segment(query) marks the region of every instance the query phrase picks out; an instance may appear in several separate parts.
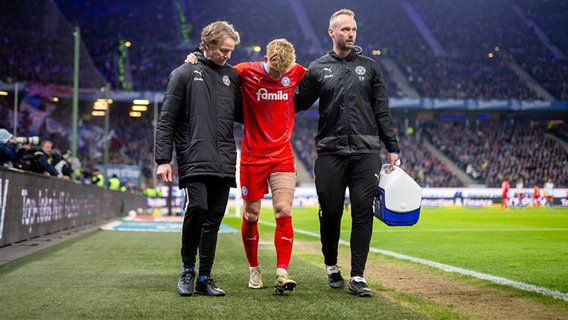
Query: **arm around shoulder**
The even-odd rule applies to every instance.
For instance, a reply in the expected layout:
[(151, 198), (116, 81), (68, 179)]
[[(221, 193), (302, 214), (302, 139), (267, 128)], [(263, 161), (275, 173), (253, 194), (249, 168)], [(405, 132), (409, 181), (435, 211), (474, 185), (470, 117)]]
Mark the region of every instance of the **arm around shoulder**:
[(319, 96), (319, 90), (317, 84), (317, 79), (314, 72), (310, 68), (308, 71), (300, 82), (297, 91), (294, 95), (294, 104), (296, 113), (309, 109), (315, 102)]

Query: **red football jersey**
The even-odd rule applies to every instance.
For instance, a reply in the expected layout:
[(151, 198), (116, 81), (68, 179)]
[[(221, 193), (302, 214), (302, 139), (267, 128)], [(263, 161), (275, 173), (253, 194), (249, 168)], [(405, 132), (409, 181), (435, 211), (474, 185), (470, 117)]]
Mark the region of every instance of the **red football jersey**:
[(272, 80), (266, 71), (263, 62), (244, 62), (234, 67), (240, 73), (242, 93), (244, 130), (241, 150), (243, 155), (249, 155), (261, 157), (276, 157), (285, 150), (292, 151), (291, 141), (294, 125), (294, 110), (293, 95), (296, 87), (307, 71), (300, 64), (294, 64), (290, 70), (279, 80)]

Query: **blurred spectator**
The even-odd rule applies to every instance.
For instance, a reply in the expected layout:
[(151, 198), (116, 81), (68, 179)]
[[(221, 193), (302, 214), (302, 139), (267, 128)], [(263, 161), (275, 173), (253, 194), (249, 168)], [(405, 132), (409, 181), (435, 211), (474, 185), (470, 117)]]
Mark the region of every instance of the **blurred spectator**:
[(126, 186), (126, 192), (133, 193), (138, 193), (139, 190), (138, 189), (135, 184), (131, 181), (127, 181)]
[(74, 172), (75, 176), (75, 180), (82, 183), (88, 184), (92, 184), (92, 177), (93, 177), (92, 173), (88, 171), (83, 168), (78, 168), (77, 170), (76, 168)]
[(5, 129), (0, 129), (0, 166), (12, 166), (11, 162), (16, 159), (17, 155), (17, 145), (16, 138)]
[(121, 186), (121, 183), (116, 174), (113, 174), (108, 183), (108, 188), (111, 190), (119, 190)]
[(155, 197), (159, 196), (158, 193), (158, 192), (155, 188), (148, 186), (150, 187), (146, 187), (143, 191), (143, 194), (149, 197)]
[(98, 168), (96, 168), (93, 170), (92, 179), (92, 184), (103, 187), (104, 185), (104, 178), (102, 174)]

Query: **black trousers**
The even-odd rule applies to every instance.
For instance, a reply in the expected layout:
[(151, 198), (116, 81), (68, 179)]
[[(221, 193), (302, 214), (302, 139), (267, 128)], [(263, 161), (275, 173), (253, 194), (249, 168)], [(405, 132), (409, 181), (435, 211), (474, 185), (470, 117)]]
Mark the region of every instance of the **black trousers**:
[(196, 258), (199, 248), (199, 275), (203, 275), (210, 276), (215, 255), (219, 228), (221, 224), (227, 205), (230, 187), (232, 183), (232, 179), (224, 179), (208, 177), (193, 179), (185, 189), (186, 194), (185, 213), (182, 231), (182, 240), (181, 255), (184, 266), (189, 268), (196, 265)]
[(326, 265), (337, 265), (338, 248), (346, 189), (348, 186), (351, 205), (352, 220), (350, 241), (351, 253), (351, 276), (363, 276), (368, 255), (373, 228), (373, 218), (372, 204), (378, 185), (378, 181), (375, 175), (379, 173), (381, 166), (380, 154), (366, 154), (349, 156), (323, 155), (317, 157), (314, 168), (316, 188), (319, 200), (320, 208), (319, 216), (322, 251)]

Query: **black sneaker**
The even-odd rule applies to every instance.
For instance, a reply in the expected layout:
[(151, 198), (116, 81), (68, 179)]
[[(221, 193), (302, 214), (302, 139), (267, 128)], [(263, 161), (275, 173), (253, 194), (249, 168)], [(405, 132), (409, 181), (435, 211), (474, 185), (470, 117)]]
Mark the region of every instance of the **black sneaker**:
[(334, 272), (330, 273), (329, 272), (327, 276), (330, 287), (336, 289), (340, 289), (345, 287), (345, 282), (338, 267), (337, 266), (333, 266), (332, 268)]
[(367, 287), (366, 280), (362, 277), (356, 276), (351, 278), (349, 285), (349, 292), (353, 294), (362, 297), (369, 297), (372, 295), (372, 291)]
[(195, 292), (198, 294), (206, 295), (211, 296), (224, 296), (225, 292), (221, 289), (217, 287), (212, 279), (206, 276), (204, 280), (200, 281), (198, 280), (195, 288)]
[(182, 296), (190, 296), (193, 294), (194, 290), (194, 283), (196, 272), (189, 269), (187, 269), (181, 273), (180, 279), (178, 282), (177, 287), (178, 293)]

